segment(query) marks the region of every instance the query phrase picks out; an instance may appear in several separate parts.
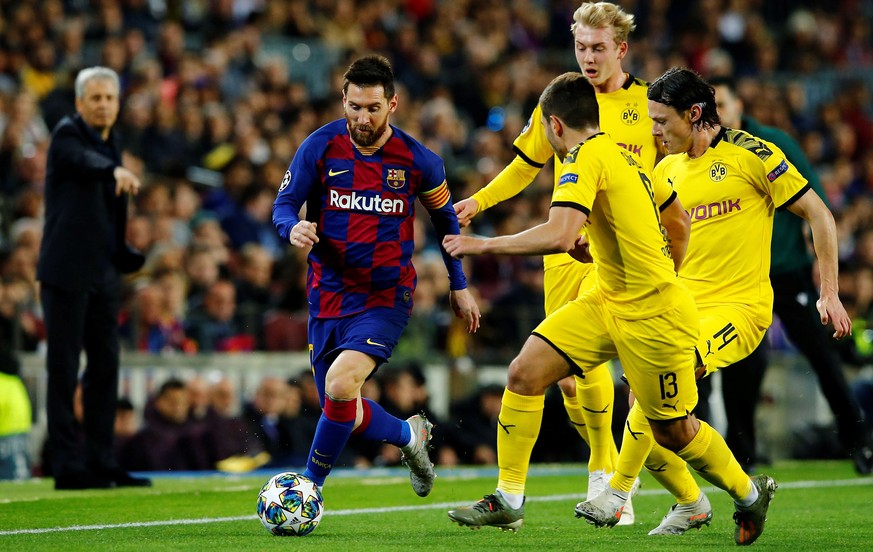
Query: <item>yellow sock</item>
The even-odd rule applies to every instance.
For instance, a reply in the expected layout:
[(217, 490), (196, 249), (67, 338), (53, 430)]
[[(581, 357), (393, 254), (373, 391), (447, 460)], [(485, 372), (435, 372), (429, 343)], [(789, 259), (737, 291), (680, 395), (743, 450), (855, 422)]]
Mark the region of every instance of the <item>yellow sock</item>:
[(579, 405), (577, 396), (570, 397), (562, 392), (564, 406), (570, 420), (576, 430), (585, 443), (588, 444), (588, 433), (583, 412)]
[(703, 478), (714, 485), (726, 491), (737, 501), (744, 499), (751, 493), (752, 482), (748, 475), (744, 472), (721, 435), (705, 422), (700, 421), (700, 429), (697, 434), (688, 445), (676, 454), (683, 459)]
[(604, 364), (586, 373), (584, 378), (576, 378), (577, 400), (583, 413), (588, 436), (587, 442), (591, 450), (588, 466), (590, 472), (600, 470), (610, 473), (614, 472), (618, 458), (618, 451), (612, 433), (612, 419), (615, 397), (614, 386), (611, 373), (608, 365)]
[(526, 479), (532, 450), (539, 434), (543, 414), (545, 395), (523, 396), (505, 389), (502, 401), (502, 406), (498, 417), (497, 444), (499, 475), (497, 489), (512, 494), (524, 495)]
[(654, 443), (654, 439), (648, 420), (635, 402), (630, 411), (625, 426), (622, 444), (614, 474), (610, 481), (610, 486), (621, 491), (630, 492), (634, 482), (640, 473)]
[(685, 461), (673, 452), (655, 442), (645, 463), (645, 467), (656, 480), (677, 499), (678, 504), (690, 504), (696, 501), (700, 494), (701, 490), (696, 481), (688, 469)]

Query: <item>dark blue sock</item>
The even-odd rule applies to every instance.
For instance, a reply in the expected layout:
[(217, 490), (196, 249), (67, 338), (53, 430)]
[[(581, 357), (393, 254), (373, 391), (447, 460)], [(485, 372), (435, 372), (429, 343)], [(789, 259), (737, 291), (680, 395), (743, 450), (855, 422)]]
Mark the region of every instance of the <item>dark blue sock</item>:
[(304, 475), (312, 480), (319, 486), (323, 486), (326, 478), (329, 474), (337, 458), (343, 450), (353, 430), (356, 413), (356, 400), (336, 401), (327, 396), (323, 411), (318, 422)]
[(411, 437), (411, 432), (408, 422), (399, 419), (385, 411), (379, 404), (369, 399), (362, 399), (363, 403), (364, 417), (363, 421), (355, 433), (368, 440), (384, 442), (400, 447), (407, 445)]

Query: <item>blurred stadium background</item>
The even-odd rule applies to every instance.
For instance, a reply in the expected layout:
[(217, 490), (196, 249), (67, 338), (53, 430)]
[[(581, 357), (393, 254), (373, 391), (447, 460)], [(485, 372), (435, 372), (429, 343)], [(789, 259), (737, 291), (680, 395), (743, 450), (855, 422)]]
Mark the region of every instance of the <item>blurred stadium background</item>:
[[(0, 346), (7, 364), (19, 363), (34, 406), (33, 452), (37, 471), (44, 432), (44, 345), (35, 271), (41, 229), (43, 177), (50, 130), (61, 117), (74, 111), (72, 82), (79, 68), (97, 64), (114, 68), (122, 77), (122, 111), (117, 128), (124, 137), (126, 164), (141, 176), (146, 187), (132, 206), (128, 239), (149, 257), (144, 269), (127, 280), (121, 328), (124, 343), (122, 392), (131, 402), (137, 427), (147, 416), (154, 392), (170, 377), (214, 385), (226, 378), (234, 388), (236, 413), (252, 401), (264, 377), (295, 378), (308, 369), (306, 346), (305, 256), (278, 241), (270, 223), (270, 205), (297, 146), (314, 128), (341, 116), (341, 76), (350, 59), (375, 51), (392, 59), (399, 83), (400, 106), (393, 120), (444, 157), (454, 200), (465, 198), (491, 180), (513, 157), (511, 146), (547, 82), (559, 72), (576, 69), (569, 25), (578, 0), (495, 0), (0, 0)], [(624, 69), (651, 81), (672, 65), (690, 66), (705, 76), (735, 75), (747, 113), (796, 137), (820, 174), (837, 221), (841, 248), (841, 295), (856, 324), (855, 340), (841, 344), (850, 381), (871, 380), (873, 275), (873, 115), (869, 93), (873, 84), (873, 2), (866, 0), (657, 0), (618, 2), (638, 20)], [(504, 368), (542, 314), (541, 266), (531, 260), (487, 257), (467, 261), (467, 270), (485, 310), (482, 331), (471, 339), (455, 323), (445, 301), (446, 284), (435, 241), (422, 224), (415, 262), (419, 275), (415, 314), (391, 364), (379, 373), (407, 370), (427, 386), (422, 400), (449, 425), (462, 401), (504, 378)], [(777, 319), (768, 337), (775, 351), (766, 380), (760, 438), (770, 458), (837, 455), (829, 412), (813, 376), (782, 335)], [(478, 216), (473, 230), (485, 234), (516, 232), (546, 217), (552, 172), (546, 169), (522, 195)], [(559, 402), (551, 401), (554, 431), (544, 434), (540, 459), (577, 459), (585, 450), (564, 445), (569, 434)], [(714, 422), (720, 423), (719, 405), (713, 393)]]

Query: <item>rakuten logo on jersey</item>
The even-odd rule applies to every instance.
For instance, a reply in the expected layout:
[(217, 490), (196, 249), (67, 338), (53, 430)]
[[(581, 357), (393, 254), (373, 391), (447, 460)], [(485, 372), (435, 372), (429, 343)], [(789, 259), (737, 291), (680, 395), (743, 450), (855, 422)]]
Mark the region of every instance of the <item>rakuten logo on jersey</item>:
[(361, 193), (353, 190), (344, 190), (330, 189), (328, 199), (328, 208), (333, 209), (372, 213), (385, 215), (402, 216), (405, 214), (405, 203), (402, 199), (396, 198), (384, 198), (380, 196)]

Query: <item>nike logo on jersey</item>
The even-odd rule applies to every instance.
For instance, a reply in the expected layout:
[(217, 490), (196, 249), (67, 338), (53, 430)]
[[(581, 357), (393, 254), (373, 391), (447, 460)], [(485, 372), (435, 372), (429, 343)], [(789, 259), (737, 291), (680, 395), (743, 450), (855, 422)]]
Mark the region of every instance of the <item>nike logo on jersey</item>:
[(370, 345), (381, 347), (386, 347), (385, 345), (372, 341), (372, 339), (368, 338), (366, 341), (367, 344)]
[(340, 175), (349, 172), (349, 170), (335, 171), (331, 168), (328, 173), (328, 176), (332, 177)]

